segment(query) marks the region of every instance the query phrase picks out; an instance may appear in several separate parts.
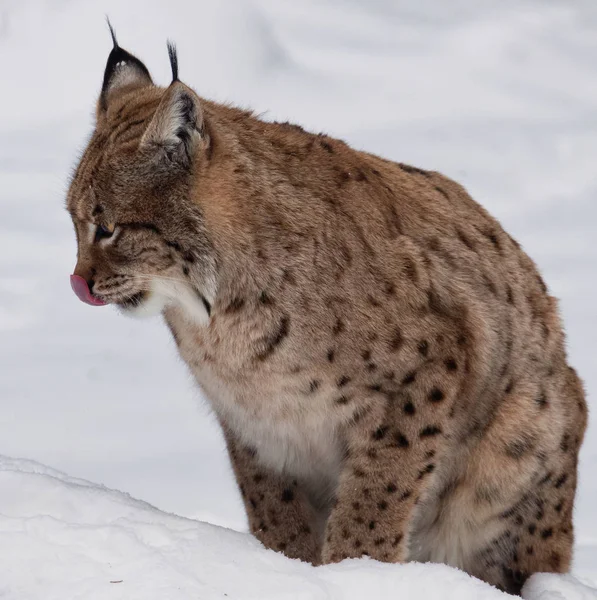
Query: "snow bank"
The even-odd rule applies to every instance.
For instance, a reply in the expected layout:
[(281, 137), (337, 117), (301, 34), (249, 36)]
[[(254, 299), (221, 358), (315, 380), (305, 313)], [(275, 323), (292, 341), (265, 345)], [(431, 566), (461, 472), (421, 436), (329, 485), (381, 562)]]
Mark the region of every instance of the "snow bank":
[[(34, 462), (0, 457), (0, 597), (4, 600), (148, 600), (275, 599), (312, 600), (415, 599), (492, 600), (508, 596), (462, 572), (442, 565), (388, 565), (366, 559), (346, 561), (341, 564), (316, 568), (265, 549), (252, 536), (163, 512), (126, 494), (67, 475)], [(597, 592), (584, 586), (573, 578), (539, 575), (529, 581), (529, 600), (569, 600), (597, 598)]]

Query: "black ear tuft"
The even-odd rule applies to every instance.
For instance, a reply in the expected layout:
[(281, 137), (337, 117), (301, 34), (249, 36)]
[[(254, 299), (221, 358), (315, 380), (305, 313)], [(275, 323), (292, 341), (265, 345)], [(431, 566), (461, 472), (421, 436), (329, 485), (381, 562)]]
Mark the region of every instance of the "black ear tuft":
[(108, 24), (113, 42), (114, 46), (108, 58), (104, 73), (102, 88), (100, 98), (100, 106), (102, 110), (107, 110), (107, 98), (108, 94), (116, 80), (116, 75), (126, 72), (141, 83), (151, 84), (152, 80), (148, 70), (144, 64), (134, 56), (119, 46), (117, 40), (114, 30), (108, 19)]
[(113, 47), (116, 48), (118, 47), (118, 44), (114, 29), (113, 28), (110, 21), (108, 16), (106, 14), (106, 21), (108, 25), (113, 42)]
[(176, 46), (173, 42), (169, 41), (167, 43), (168, 53), (170, 61), (172, 73), (172, 82), (178, 81), (178, 62)]

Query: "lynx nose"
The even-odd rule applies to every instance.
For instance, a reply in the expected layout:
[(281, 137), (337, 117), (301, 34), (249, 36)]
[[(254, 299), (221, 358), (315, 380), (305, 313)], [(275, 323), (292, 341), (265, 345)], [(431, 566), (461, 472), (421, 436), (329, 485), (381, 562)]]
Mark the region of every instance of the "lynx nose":
[(93, 286), (93, 281), (89, 282), (81, 276), (73, 274), (70, 277), (71, 286), (74, 292), (81, 301), (93, 306), (102, 306), (106, 304), (105, 302), (93, 295), (91, 289)]

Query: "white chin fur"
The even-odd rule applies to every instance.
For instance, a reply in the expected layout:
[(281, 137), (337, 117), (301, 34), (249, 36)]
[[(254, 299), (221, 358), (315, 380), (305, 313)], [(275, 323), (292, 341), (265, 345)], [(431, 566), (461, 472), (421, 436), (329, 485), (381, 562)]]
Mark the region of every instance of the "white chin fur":
[(152, 290), (152, 291), (146, 293), (144, 299), (138, 304), (130, 306), (120, 307), (121, 312), (128, 316), (141, 319), (156, 316), (160, 314), (168, 304), (168, 298)]
[(151, 289), (146, 294), (144, 300), (137, 305), (120, 309), (124, 314), (137, 318), (144, 318), (160, 315), (167, 306), (174, 305), (181, 307), (189, 320), (194, 323), (204, 325), (209, 322), (209, 316), (205, 307), (197, 293), (189, 286), (183, 283), (162, 280), (157, 276), (151, 283)]

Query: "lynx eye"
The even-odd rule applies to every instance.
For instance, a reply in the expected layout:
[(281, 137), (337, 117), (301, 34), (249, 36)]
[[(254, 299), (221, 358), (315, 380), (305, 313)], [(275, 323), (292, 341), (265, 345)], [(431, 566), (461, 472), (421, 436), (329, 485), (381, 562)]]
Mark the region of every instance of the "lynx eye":
[(112, 224), (98, 224), (96, 229), (95, 236), (94, 240), (96, 243), (103, 239), (109, 238), (113, 235), (115, 228), (115, 224), (111, 223)]

